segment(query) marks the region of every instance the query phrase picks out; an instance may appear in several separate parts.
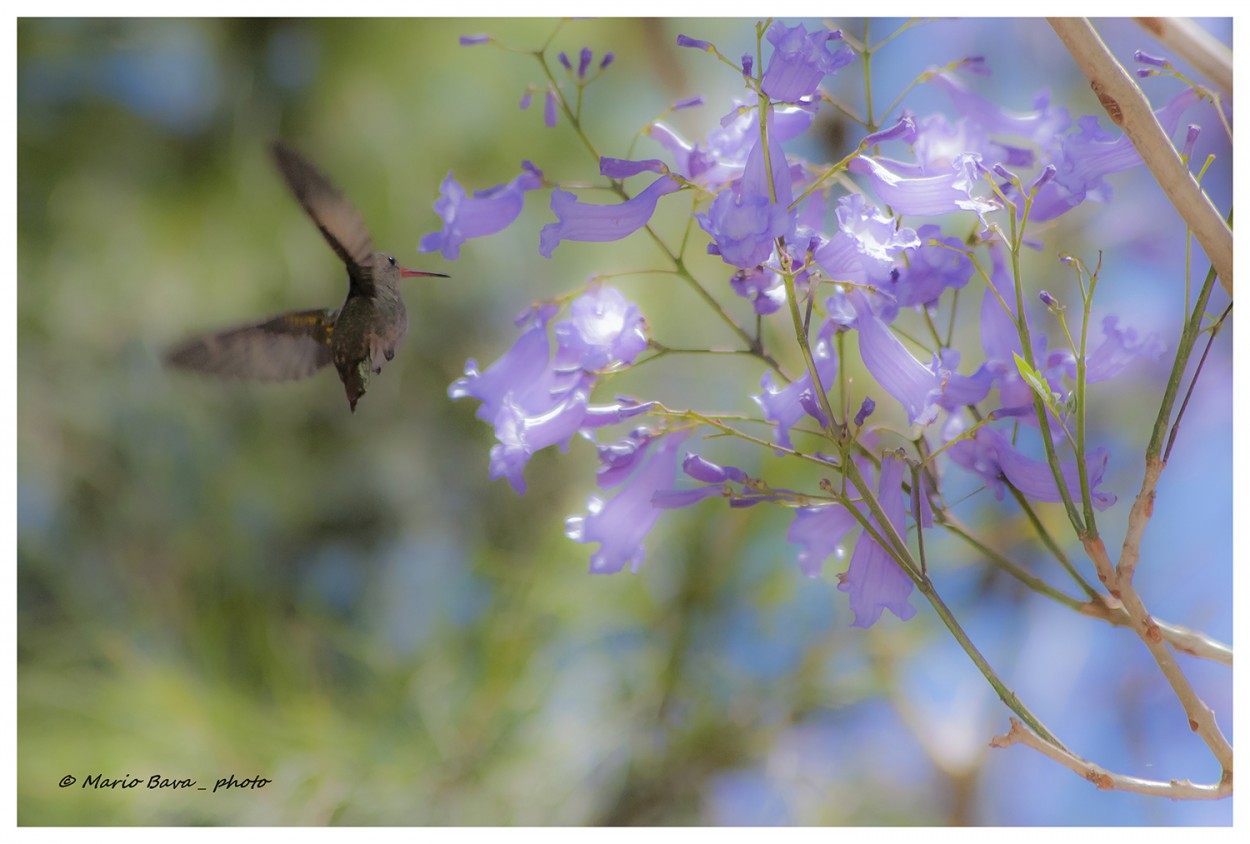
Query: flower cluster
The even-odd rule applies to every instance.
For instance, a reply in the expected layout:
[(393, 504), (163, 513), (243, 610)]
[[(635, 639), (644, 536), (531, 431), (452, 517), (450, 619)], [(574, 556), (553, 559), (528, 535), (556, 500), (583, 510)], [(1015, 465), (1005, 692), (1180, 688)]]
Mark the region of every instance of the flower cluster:
[[(489, 472), (524, 493), (523, 469), (531, 454), (550, 445), (566, 448), (575, 433), (597, 443), (598, 429), (648, 414), (654, 420), (619, 440), (598, 444), (600, 489), (565, 527), (573, 541), (597, 544), (589, 565), (595, 574), (637, 569), (645, 557), (644, 540), (662, 511), (725, 498), (733, 507), (768, 502), (794, 508), (789, 534), (802, 573), (818, 577), (826, 559), (854, 547), (837, 587), (848, 594), (855, 626), (871, 626), (887, 608), (902, 621), (915, 614), (909, 599), (917, 573), (904, 547), (909, 527), (931, 529), (942, 497), (927, 473), (906, 475), (907, 460), (879, 445), (886, 436), (943, 450), (942, 460), (977, 478), (998, 498), (1008, 486), (1035, 502), (1085, 495), (1097, 510), (1111, 506), (1117, 497), (1102, 488), (1109, 456), (1101, 447), (1061, 461), (1031, 458), (1048, 430), (1051, 444), (1067, 444), (1078, 376), (1088, 385), (1116, 377), (1137, 361), (1156, 361), (1163, 345), (1105, 313), (1080, 372), (1071, 341), (1055, 342), (1020, 291), (1026, 282), (1006, 257), (1026, 242), (1005, 235), (1004, 224), (1051, 220), (1085, 203), (1111, 200), (1107, 176), (1142, 163), (1125, 135), (1103, 131), (1095, 117), (1078, 118), (1040, 94), (1026, 113), (1003, 109), (975, 93), (966, 76), (989, 73), (983, 60), (973, 56), (923, 77), (947, 97), (959, 119), (903, 112), (888, 127), (866, 127), (855, 150), (835, 167), (812, 165), (791, 151), (828, 99), (821, 85), (856, 57), (839, 33), (773, 22), (764, 33), (768, 53), (731, 62), (709, 41), (681, 34), (677, 45), (714, 54), (741, 72), (749, 97), (732, 102), (707, 136), (692, 142), (660, 119), (643, 130), (661, 157), (629, 160), (600, 155), (595, 164), (617, 201), (591, 204), (545, 178), (529, 161), (512, 181), (470, 195), (448, 174), (435, 207), (445, 226), (422, 239), (420, 248), (454, 260), (465, 241), (498, 231), (515, 221), (528, 193), (549, 186), (552, 221), (540, 230), (538, 252), (549, 259), (563, 241), (604, 242), (624, 239), (647, 227), (658, 207), (680, 193), (695, 201), (693, 242), (721, 260), (723, 289), (748, 300), (755, 320), (769, 319), (803, 337), (801, 372), (788, 373), (754, 335), (750, 352), (766, 367), (750, 397), (771, 428), (774, 453), (804, 457), (858, 482), (805, 491), (775, 489), (740, 468), (712, 463), (700, 454), (693, 433), (707, 418), (634, 398), (591, 404), (594, 388), (648, 350), (647, 327), (639, 309), (614, 287), (592, 285), (570, 301), (565, 319), (558, 304), (535, 305), (518, 320), (520, 335), (511, 349), (482, 373), (471, 359), (449, 394), (481, 401), (477, 416), (495, 427)], [(903, 314), (915, 314), (932, 326), (934, 315), (968, 285), (980, 290), (980, 348), (964, 351), (975, 367), (934, 328), (931, 342), (920, 342), (899, 328)], [(872, 378), (856, 414), (829, 402), (853, 349)], [(609, 52), (591, 77), (592, 53), (585, 48), (575, 64), (564, 52), (557, 57), (579, 94), (612, 63)], [(1156, 113), (1170, 134), (1197, 96), (1187, 89)], [(905, 436), (867, 420), (887, 397), (906, 420)], [(579, 118), (555, 83), (544, 86), (551, 126), (557, 111)], [(795, 448), (799, 436), (821, 438), (822, 450)], [(1043, 417), (1034, 412), (1039, 389), (1047, 393)], [(640, 175), (650, 180), (639, 190), (626, 189)], [(714, 297), (716, 286), (691, 280)], [(837, 196), (834, 184), (857, 186)], [(692, 97), (673, 109), (703, 103)], [(880, 148), (905, 151), (887, 158)]]

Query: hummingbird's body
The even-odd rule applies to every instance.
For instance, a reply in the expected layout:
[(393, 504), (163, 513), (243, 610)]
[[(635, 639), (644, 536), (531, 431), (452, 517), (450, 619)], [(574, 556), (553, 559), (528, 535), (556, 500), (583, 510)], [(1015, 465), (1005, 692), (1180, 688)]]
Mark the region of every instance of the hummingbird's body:
[(291, 380), (307, 377), (332, 361), (343, 384), (352, 411), (367, 388), (369, 377), (394, 357), (407, 332), (407, 315), (398, 286), (403, 277), (443, 275), (406, 269), (388, 254), (373, 251), (372, 240), (358, 213), (318, 170), (297, 154), (280, 143), (273, 144), (274, 159), (293, 193), (348, 269), (348, 295), (341, 308), (290, 312), (269, 320), (190, 339), (169, 351), (165, 359), (169, 365), (218, 375), (269, 381)]

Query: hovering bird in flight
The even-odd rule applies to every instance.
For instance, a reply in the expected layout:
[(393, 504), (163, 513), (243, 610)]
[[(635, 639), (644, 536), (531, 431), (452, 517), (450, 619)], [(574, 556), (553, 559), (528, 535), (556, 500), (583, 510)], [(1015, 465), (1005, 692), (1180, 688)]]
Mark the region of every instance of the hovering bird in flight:
[(279, 141), (271, 147), (276, 164), (296, 198), (347, 268), (349, 287), (345, 302), (338, 308), (291, 311), (269, 319), (192, 338), (168, 350), (165, 359), (168, 366), (221, 376), (268, 381), (282, 381), (306, 378), (333, 361), (342, 382), (352, 411), (367, 388), (369, 377), (394, 357), (407, 332), (407, 314), (399, 291), (399, 280), (409, 277), (448, 277), (441, 273), (417, 271), (402, 267), (391, 255), (373, 250), (372, 239), (357, 211), (315, 166)]

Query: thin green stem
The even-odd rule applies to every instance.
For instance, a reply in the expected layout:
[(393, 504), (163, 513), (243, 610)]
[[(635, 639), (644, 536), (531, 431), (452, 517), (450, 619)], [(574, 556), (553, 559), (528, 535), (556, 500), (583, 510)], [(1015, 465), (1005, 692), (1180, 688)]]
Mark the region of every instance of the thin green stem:
[[(1015, 320), (1024, 359), (1033, 370), (1037, 370), (1033, 353), (1024, 300), (1024, 287), (1020, 261), (1020, 255), (1032, 201), (1031, 195), (1026, 201), (1023, 214), (1018, 225), (1014, 206), (1009, 206), (1011, 229), (1010, 252), (1016, 300)], [(1041, 396), (1034, 391), (1033, 396), (1034, 409), (1038, 420), (1047, 460), (1069, 519), (1080, 538), (1086, 536), (1086, 528), (1081, 515), (1076, 508), (1064, 477), (1051, 432), (1048, 410)]]
[(1084, 605), (1081, 601), (1066, 594), (1032, 574), (977, 538), (962, 525), (946, 515), (938, 521), (942, 527), (962, 539), (984, 556), (994, 565), (1020, 582), (1030, 589), (1080, 613)]
[(1098, 599), (1100, 593), (1077, 570), (1066, 553), (1046, 528), (1028, 500), (1019, 490), (1008, 482), (1006, 485), (1033, 527), (1041, 541), (1064, 569), (1092, 601)]
[(844, 475), (859, 492), (889, 543), (880, 545), (883, 549), (896, 548), (902, 550), (901, 559), (896, 560), (934, 610), (960, 646), (996, 692), (1001, 700), (1041, 737), (1059, 747), (1063, 746), (1006, 685), (972, 641), (938, 593), (931, 580), (920, 572), (905, 543), (868, 487), (854, 460), (845, 460), (843, 466)]
[(1201, 322), (1217, 277), (1214, 267), (1210, 267), (1188, 320), (1183, 328), (1172, 367), (1146, 453), (1147, 463), (1160, 458), (1177, 395), (1195, 343), (1201, 331)]

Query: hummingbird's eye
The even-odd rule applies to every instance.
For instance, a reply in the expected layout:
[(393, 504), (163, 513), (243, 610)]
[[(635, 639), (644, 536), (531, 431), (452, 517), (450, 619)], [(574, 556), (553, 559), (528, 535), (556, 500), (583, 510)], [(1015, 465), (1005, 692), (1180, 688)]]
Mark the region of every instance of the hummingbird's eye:
[(396, 259), (392, 256), (387, 256), (388, 261), (391, 266), (396, 266), (397, 264)]

